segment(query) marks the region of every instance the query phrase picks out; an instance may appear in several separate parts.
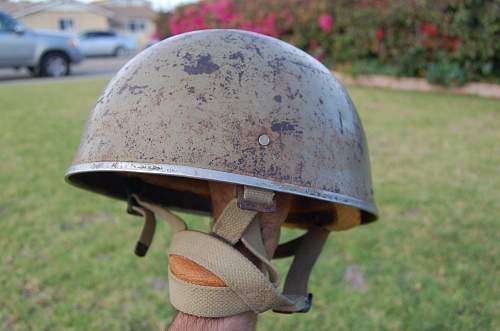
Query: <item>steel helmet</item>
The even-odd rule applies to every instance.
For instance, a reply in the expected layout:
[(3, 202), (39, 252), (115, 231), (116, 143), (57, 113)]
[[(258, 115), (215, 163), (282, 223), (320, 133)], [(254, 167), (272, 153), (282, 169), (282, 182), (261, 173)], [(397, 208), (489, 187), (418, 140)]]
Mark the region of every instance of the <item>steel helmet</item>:
[[(126, 201), (130, 192), (140, 190), (143, 199), (159, 202), (169, 207), (205, 213), (212, 210), (207, 181), (219, 181), (262, 188), (294, 195), (296, 199), (285, 225), (306, 228), (313, 222), (320, 223), (332, 230), (341, 230), (377, 219), (377, 209), (373, 197), (368, 150), (363, 128), (353, 103), (342, 84), (320, 62), (292, 45), (264, 35), (237, 30), (204, 30), (172, 37), (142, 52), (125, 65), (108, 85), (98, 100), (86, 126), (77, 155), (67, 173), (67, 181), (79, 187)], [(323, 211), (333, 212), (326, 219)]]
[[(196, 316), (221, 317), (248, 311), (306, 312), (310, 309), (312, 296), (308, 291), (308, 277), (330, 231), (347, 229), (376, 219), (377, 211), (373, 198), (368, 152), (364, 132), (354, 105), (345, 89), (323, 65), (299, 49), (271, 37), (235, 30), (204, 30), (170, 38), (143, 52), (125, 65), (105, 89), (89, 119), (76, 157), (67, 174), (67, 180), (76, 186), (128, 201), (128, 213), (144, 215), (145, 226), (136, 247), (136, 254), (143, 257), (151, 242), (155, 227), (155, 214), (164, 217), (176, 231), (169, 250), (169, 293), (172, 304), (179, 310)], [(285, 225), (309, 229), (304, 235), (278, 247), (272, 258), (295, 256), (281, 293), (279, 293), (279, 275), (264, 247), (259, 223), (261, 214), (276, 209), (275, 191), (291, 194), (294, 199)], [(169, 212), (168, 207), (199, 212), (211, 212), (209, 180), (237, 184), (238, 196), (229, 202), (208, 234), (189, 230), (183, 221)], [(216, 276), (218, 286), (197, 283), (180, 277), (184, 272), (176, 272), (178, 257), (192, 261)], [(240, 242), (259, 260), (257, 265), (233, 246)]]

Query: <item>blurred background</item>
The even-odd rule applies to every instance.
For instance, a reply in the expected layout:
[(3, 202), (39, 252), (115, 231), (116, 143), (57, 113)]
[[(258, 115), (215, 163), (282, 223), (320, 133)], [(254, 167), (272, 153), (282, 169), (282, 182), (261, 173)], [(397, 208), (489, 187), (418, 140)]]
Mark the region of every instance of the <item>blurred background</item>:
[[(311, 313), (286, 316), (266, 312), (260, 319), (258, 330), (500, 330), (500, 71), (500, 0), (252, 0), (177, 1), (173, 0), (106, 0), (96, 1), (54, 0), (37, 2), (0, 0), (0, 237), (0, 330), (162, 330), (175, 313), (168, 303), (166, 250), (172, 232), (162, 223), (148, 258), (136, 259), (132, 252), (142, 224), (125, 212), (126, 205), (69, 187), (62, 178), (77, 148), (86, 118), (109, 79), (134, 55), (172, 35), (206, 28), (238, 28), (273, 36), (300, 47), (325, 64), (346, 86), (362, 118), (369, 143), (376, 197), (381, 212), (380, 222), (332, 235), (310, 281), (315, 300)], [(193, 228), (207, 229), (208, 220), (185, 214)], [(284, 239), (299, 235), (298, 230), (285, 230)], [(279, 261), (278, 266), (284, 271), (289, 261)]]

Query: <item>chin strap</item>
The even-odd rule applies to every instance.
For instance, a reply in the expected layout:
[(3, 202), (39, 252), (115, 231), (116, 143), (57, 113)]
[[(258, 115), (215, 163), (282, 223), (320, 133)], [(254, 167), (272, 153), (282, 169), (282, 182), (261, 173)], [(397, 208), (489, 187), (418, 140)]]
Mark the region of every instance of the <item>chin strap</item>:
[[(330, 231), (320, 227), (312, 227), (301, 237), (279, 246), (274, 257), (295, 256), (285, 282), (283, 293), (279, 293), (280, 275), (271, 262), (271, 258), (266, 252), (261, 233), (260, 216), (263, 212), (270, 212), (275, 210), (274, 192), (256, 188), (245, 186), (238, 194), (238, 198), (230, 201), (216, 222), (209, 234), (188, 230), (185, 222), (163, 208), (143, 201), (135, 194), (129, 200), (129, 212), (144, 216), (145, 224), (136, 248), (136, 255), (144, 256), (152, 241), (156, 223), (155, 214), (165, 219), (176, 231), (168, 253), (170, 257), (181, 257), (192, 261), (220, 278), (225, 286), (208, 286), (195, 284), (180, 278), (169, 269), (169, 277), (170, 301), (175, 308), (187, 314), (204, 317), (225, 317), (248, 311), (259, 313), (272, 309), (276, 312), (284, 313), (307, 312), (312, 305), (312, 296), (308, 291), (309, 276)], [(253, 262), (233, 246), (239, 242), (243, 244), (259, 263)]]

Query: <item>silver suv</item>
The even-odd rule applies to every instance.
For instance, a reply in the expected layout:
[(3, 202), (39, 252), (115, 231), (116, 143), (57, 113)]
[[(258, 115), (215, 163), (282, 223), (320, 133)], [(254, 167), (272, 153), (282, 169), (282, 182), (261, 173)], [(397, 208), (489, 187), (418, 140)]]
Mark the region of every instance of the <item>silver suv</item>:
[(33, 75), (44, 76), (57, 77), (70, 74), (70, 66), (82, 61), (84, 57), (77, 45), (78, 41), (70, 36), (65, 34), (42, 32), (35, 31), (27, 29), (23, 25), (7, 14), (0, 12), (0, 67), (11, 67), (15, 68), (26, 67)]

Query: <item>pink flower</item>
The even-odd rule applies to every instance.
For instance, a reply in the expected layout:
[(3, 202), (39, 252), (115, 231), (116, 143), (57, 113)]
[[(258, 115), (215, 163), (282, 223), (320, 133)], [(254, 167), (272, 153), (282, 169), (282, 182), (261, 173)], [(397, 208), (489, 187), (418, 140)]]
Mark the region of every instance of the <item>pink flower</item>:
[(262, 28), (258, 26), (254, 26), (252, 27), (248, 30), (256, 33), (265, 34), (264, 28), (263, 30)]
[(245, 30), (252, 31), (253, 27), (253, 25), (250, 21), (246, 20), (242, 20), (244, 21), (241, 21), (239, 28)]
[(263, 33), (274, 37), (278, 37), (279, 35), (275, 25), (277, 20), (277, 15), (275, 14), (269, 14), (264, 21), (262, 27)]
[(381, 28), (376, 31), (375, 36), (378, 41), (382, 41), (384, 39), (385, 35), (385, 31)]
[(439, 31), (437, 27), (432, 23), (427, 22), (422, 25), (421, 30), (422, 33), (427, 35), (433, 37), (437, 36), (439, 33)]
[(200, 15), (204, 16), (205, 17), (211, 10), (212, 9), (211, 4), (210, 4), (206, 2), (202, 2), (200, 6)]
[(154, 33), (151, 35), (150, 39), (155, 40), (159, 40), (163, 39), (163, 34), (161, 30), (160, 29), (156, 29)]
[(285, 16), (286, 18), (286, 22), (287, 26), (291, 26), (294, 23), (295, 19), (292, 13), (291, 12), (287, 12)]
[(197, 11), (197, 7), (193, 5), (191, 5), (187, 7), (184, 10), (184, 15), (189, 16), (195, 14)]
[(204, 17), (200, 16), (196, 16), (191, 19), (192, 26), (192, 30), (200, 30), (208, 28), (206, 27)]
[(169, 27), (171, 35), (175, 35), (179, 34), (183, 32), (180, 25), (177, 21), (177, 18), (174, 16), (172, 16), (169, 21)]
[(219, 20), (225, 22), (229, 21), (233, 19), (234, 15), (233, 9), (234, 5), (232, 0), (219, 0), (215, 2), (214, 2), (212, 7), (216, 17)]
[(322, 14), (324, 15), (319, 16), (318, 21), (319, 26), (323, 32), (328, 33), (329, 33), (332, 31), (333, 25), (333, 21), (334, 21), (332, 16), (327, 14)]
[(461, 42), (461, 39), (457, 37), (451, 37), (447, 35), (444, 35), (443, 38), (442, 48), (447, 49), (452, 51), (456, 50), (459, 46)]
[(266, 17), (265, 22), (266, 26), (273, 28), (274, 28), (277, 19), (277, 15), (273, 13), (274, 14), (270, 14)]

